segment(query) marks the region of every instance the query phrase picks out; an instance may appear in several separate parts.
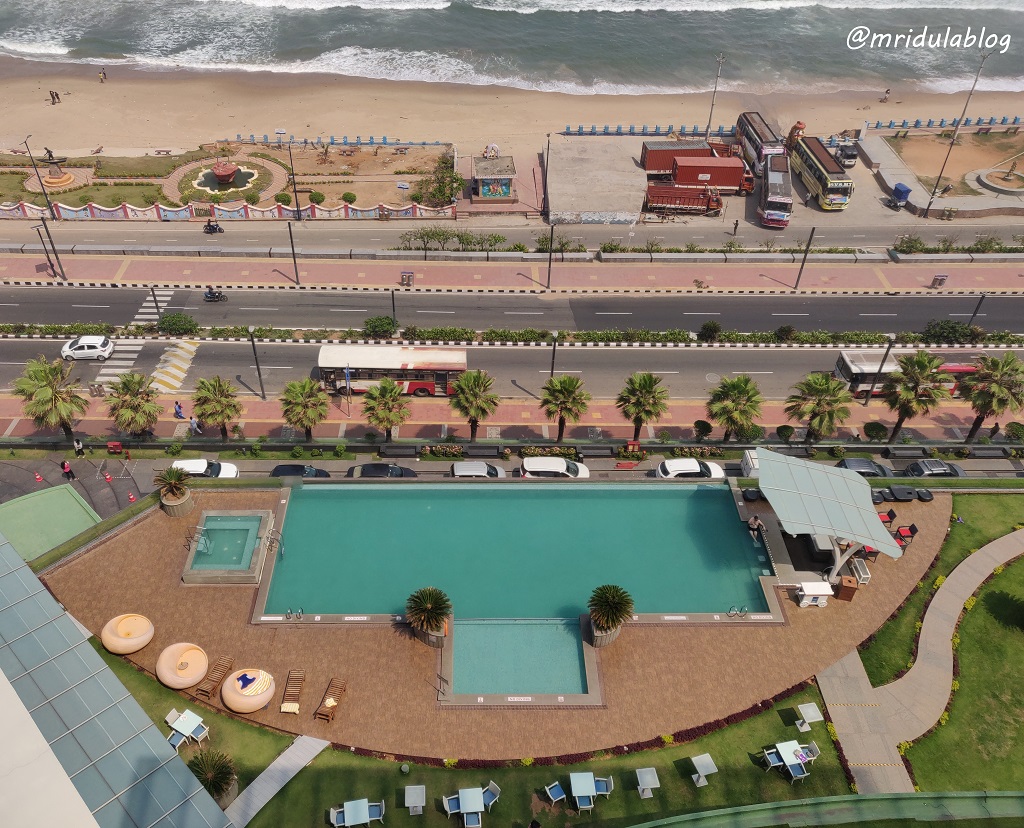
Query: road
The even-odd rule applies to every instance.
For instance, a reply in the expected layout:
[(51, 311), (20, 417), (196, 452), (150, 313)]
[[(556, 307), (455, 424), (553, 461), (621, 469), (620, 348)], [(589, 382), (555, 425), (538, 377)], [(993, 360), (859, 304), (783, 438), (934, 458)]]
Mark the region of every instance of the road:
[[(969, 296), (824, 296), (758, 295), (559, 296), (423, 293), (395, 291), (395, 312), (401, 325), (466, 327), (475, 330), (535, 327), (550, 330), (601, 330), (631, 328), (697, 330), (705, 320), (718, 320), (726, 330), (764, 331), (788, 324), (800, 330), (864, 330), (882, 332), (921, 330), (932, 319), (971, 320), (979, 299)], [(288, 328), (360, 328), (367, 317), (392, 314), (390, 292), (292, 291), (253, 289), (230, 291), (227, 303), (205, 303), (200, 290), (159, 291), (160, 312), (182, 312), (194, 317), (201, 326), (249, 325)], [(121, 325), (143, 320), (146, 308), (153, 309), (149, 291), (133, 288), (69, 288), (56, 286), (28, 288), (0, 287), (0, 323), (64, 324), (89, 321)], [(987, 298), (974, 321), (989, 330), (1024, 330), (1024, 295)]]

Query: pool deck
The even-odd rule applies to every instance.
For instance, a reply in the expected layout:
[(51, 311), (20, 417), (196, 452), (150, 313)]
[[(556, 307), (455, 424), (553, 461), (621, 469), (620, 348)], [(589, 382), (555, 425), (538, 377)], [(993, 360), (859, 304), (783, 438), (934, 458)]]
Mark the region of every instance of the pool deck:
[[(187, 553), (183, 538), (202, 510), (275, 510), (281, 492), (260, 490), (222, 492), (195, 490), (196, 512), (174, 520), (155, 508), (120, 533), (44, 575), (44, 581), (69, 612), (96, 634), (111, 617), (129, 611), (144, 612), (156, 625), (154, 641), (130, 659), (151, 674), (162, 648), (180, 640), (202, 645), (212, 660), (222, 655), (273, 673), (281, 687), (289, 669), (305, 669), (306, 679), (299, 716), (279, 713), (280, 695), (263, 711), (244, 717), (286, 731), (393, 754), (440, 757), (504, 758), (537, 757), (591, 750), (648, 739), (725, 717), (781, 692), (838, 661), (883, 623), (923, 576), (945, 536), (953, 501), (949, 495), (937, 494), (934, 503), (895, 504), (899, 525), (916, 523), (921, 530), (900, 561), (881, 557), (871, 565), (872, 580), (849, 602), (831, 600), (826, 608), (798, 609), (790, 594), (779, 594), (787, 624), (628, 625), (616, 642), (598, 653), (604, 706), (568, 709), (496, 707), (475, 710), (438, 704), (439, 653), (416, 641), (403, 625), (314, 626), (306, 623), (250, 624), (257, 588), (251, 585), (185, 586), (180, 580)], [(311, 716), (332, 676), (348, 680), (348, 690), (333, 723), (315, 722)]]

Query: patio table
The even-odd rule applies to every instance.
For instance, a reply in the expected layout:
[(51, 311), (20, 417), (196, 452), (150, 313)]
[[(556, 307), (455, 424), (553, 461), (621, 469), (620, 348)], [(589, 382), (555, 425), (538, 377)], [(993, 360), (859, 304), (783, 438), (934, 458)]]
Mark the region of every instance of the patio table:
[(811, 731), (811, 723), (824, 721), (824, 717), (815, 702), (800, 704), (797, 708), (802, 718), (795, 723), (799, 731), (804, 732)]
[(190, 710), (185, 710), (171, 725), (172, 729), (182, 734), (187, 738), (191, 738), (194, 731), (203, 724), (202, 717)]
[(791, 775), (795, 777), (802, 774), (805, 770), (803, 762), (800, 758), (803, 754), (798, 741), (794, 740), (776, 744), (776, 749), (779, 753), (787, 769)]
[(411, 815), (418, 815), (423, 813), (426, 802), (425, 786), (421, 785), (415, 786), (405, 786), (405, 807), (409, 809)]
[(460, 812), (464, 814), (471, 813), (482, 813), (485, 808), (483, 800), (483, 789), (477, 786), (476, 788), (460, 789), (458, 793), (460, 806)]
[(707, 775), (719, 772), (710, 754), (702, 754), (691, 758), (697, 772), (692, 778), (697, 787), (701, 787), (707, 785)]
[(587, 773), (570, 773), (570, 780), (571, 790), (574, 797), (595, 797), (597, 792), (594, 774), (587, 771)]
[(916, 499), (916, 490), (915, 488), (903, 485), (891, 485), (889, 488), (896, 502), (909, 502)]
[(649, 767), (636, 770), (638, 786), (642, 798), (649, 798), (652, 794), (652, 789), (660, 787), (660, 781), (655, 768)]
[(369, 824), (369, 804), (368, 799), (363, 799), (352, 801), (346, 801), (343, 806), (344, 814), (344, 824), (347, 828), (350, 826)]

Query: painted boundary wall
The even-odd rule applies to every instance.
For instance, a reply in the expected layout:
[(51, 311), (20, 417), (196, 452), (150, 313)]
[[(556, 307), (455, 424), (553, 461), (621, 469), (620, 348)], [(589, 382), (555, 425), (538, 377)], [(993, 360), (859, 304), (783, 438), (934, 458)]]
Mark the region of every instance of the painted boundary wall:
[[(457, 204), (441, 208), (431, 208), (412, 203), (401, 206), (392, 206), (381, 203), (371, 208), (357, 208), (347, 204), (337, 208), (324, 208), (317, 205), (310, 205), (299, 210), (281, 205), (265, 208), (254, 207), (244, 203), (232, 205), (197, 204), (193, 203), (177, 208), (166, 207), (159, 204), (141, 208), (126, 204), (115, 207), (105, 207), (92, 203), (79, 207), (71, 207), (58, 202), (52, 202), (58, 219), (73, 221), (99, 220), (104, 221), (188, 221), (197, 217), (197, 206), (205, 212), (208, 208), (212, 217), (217, 220), (283, 220), (329, 219), (334, 220), (457, 219)], [(36, 221), (49, 214), (47, 209), (23, 201), (13, 205), (0, 206), (0, 219), (30, 219)]]
[[(957, 128), (960, 118), (922, 119), (915, 119), (890, 120), (886, 121), (878, 120), (873, 123), (869, 121), (864, 121), (866, 130), (937, 129)], [(1021, 126), (1023, 116), (1008, 116), (981, 118), (964, 118), (960, 128), (973, 127), (977, 128), (1003, 126), (1011, 128)]]

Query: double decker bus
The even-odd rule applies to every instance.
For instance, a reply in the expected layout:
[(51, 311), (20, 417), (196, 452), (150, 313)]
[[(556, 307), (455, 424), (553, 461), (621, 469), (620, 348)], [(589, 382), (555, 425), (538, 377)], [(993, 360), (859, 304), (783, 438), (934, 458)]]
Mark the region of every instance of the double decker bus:
[(737, 135), (743, 150), (743, 155), (748, 164), (753, 170), (756, 176), (761, 176), (765, 160), (768, 156), (785, 154), (785, 148), (783, 140), (767, 123), (758, 112), (743, 112), (739, 117), (737, 123)]
[(768, 155), (764, 168), (758, 202), (757, 212), (763, 226), (783, 228), (788, 226), (793, 205), (790, 169), (788, 155)]
[[(917, 352), (912, 349), (893, 349), (883, 364), (884, 351), (840, 351), (833, 374), (836, 379), (842, 380), (855, 397), (861, 399), (866, 398), (873, 382), (875, 385), (873, 396), (881, 395), (884, 382), (888, 376), (900, 369), (897, 357)], [(932, 352), (933, 356), (940, 356), (944, 361), (940, 370), (951, 375), (952, 381), (941, 383), (956, 397), (959, 393), (959, 385), (964, 376), (975, 373), (977, 367), (973, 360), (985, 352), (971, 352), (959, 351), (951, 354)]]
[(326, 391), (333, 394), (364, 393), (386, 377), (395, 381), (402, 389), (403, 393), (419, 397), (432, 396), (446, 396), (454, 393), (453, 384), (467, 368), (467, 353), (465, 349), (380, 345), (324, 345), (319, 349), (318, 368), (321, 382)]
[(847, 174), (844, 168), (818, 137), (806, 136), (799, 139), (792, 148), (791, 157), (793, 171), (799, 174), (808, 191), (817, 199), (819, 205), (826, 210), (841, 210), (847, 207), (854, 190), (854, 183)]

